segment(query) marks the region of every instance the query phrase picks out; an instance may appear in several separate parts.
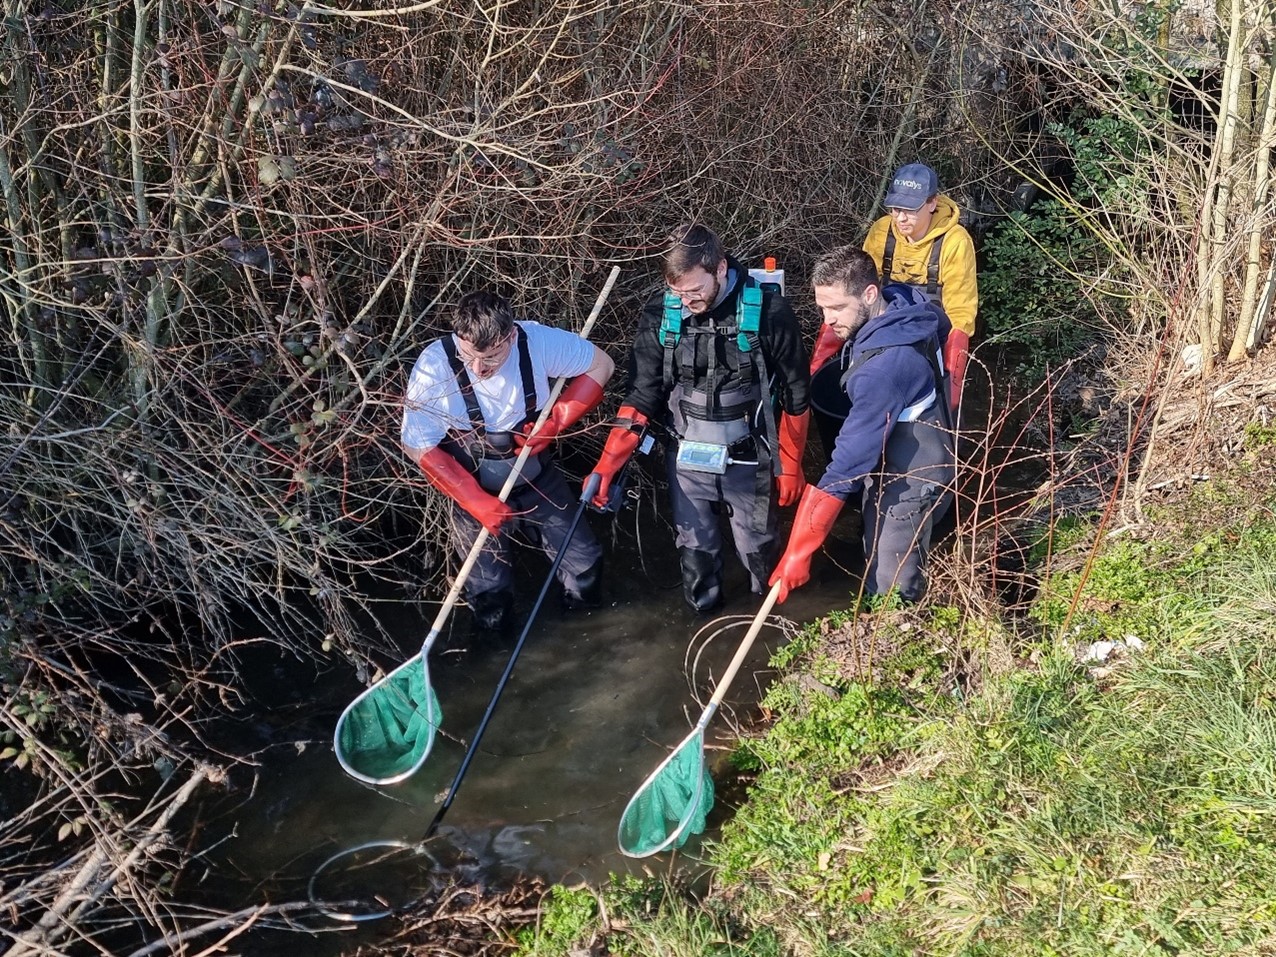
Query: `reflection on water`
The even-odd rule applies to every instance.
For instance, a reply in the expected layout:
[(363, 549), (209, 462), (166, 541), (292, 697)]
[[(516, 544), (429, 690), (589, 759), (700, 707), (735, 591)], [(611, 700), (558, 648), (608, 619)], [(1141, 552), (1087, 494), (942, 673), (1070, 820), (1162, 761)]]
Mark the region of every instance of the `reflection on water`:
[[(620, 854), (615, 835), (621, 813), (635, 790), (692, 728), (762, 601), (748, 593), (743, 569), (729, 561), (724, 626), (702, 630), (710, 619), (693, 615), (682, 603), (673, 544), (662, 540), (639, 561), (636, 556), (612, 555), (607, 582), (607, 608), (565, 612), (548, 600), (530, 631), (520, 659), (454, 802), (428, 849), (430, 859), (456, 878), (491, 885), (531, 876), (554, 882), (601, 881), (611, 874), (664, 869), (667, 858), (636, 862)], [(518, 636), (468, 640), (468, 612), (457, 610), (453, 635), (435, 645), (430, 673), (444, 713), (440, 735), (424, 767), (406, 782), (381, 789), (359, 783), (342, 772), (329, 744), (301, 749), (275, 748), (251, 800), (238, 804), (218, 828), (232, 836), (205, 859), (220, 870), (272, 885), (272, 896), (302, 897), (314, 868), (339, 850), (372, 841), (419, 842), (450, 783)], [(817, 559), (813, 580), (779, 609), (786, 617), (802, 622), (848, 604), (856, 580), (846, 571), (858, 549), (834, 538), (829, 553), (843, 564)], [(732, 714), (756, 702), (766, 683), (766, 659), (785, 638), (779, 628), (764, 628), (707, 735), (708, 750), (730, 747)], [(407, 656), (424, 635), (437, 608), (428, 605), (392, 624)], [(548, 565), (532, 558), (520, 588), (521, 612), (530, 608)], [(350, 676), (337, 701), (315, 702), (334, 717), (361, 690)], [(694, 862), (701, 839), (693, 839), (680, 854)], [(730, 810), (720, 798), (710, 826)]]

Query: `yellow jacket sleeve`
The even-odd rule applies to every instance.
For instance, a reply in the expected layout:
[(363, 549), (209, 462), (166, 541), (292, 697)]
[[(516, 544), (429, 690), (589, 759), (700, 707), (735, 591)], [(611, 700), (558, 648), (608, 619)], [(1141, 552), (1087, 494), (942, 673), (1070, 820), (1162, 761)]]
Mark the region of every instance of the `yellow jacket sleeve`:
[(978, 305), (975, 253), (972, 239), (966, 229), (957, 223), (947, 231), (941, 248), (939, 278), (942, 285), (942, 305), (954, 328), (973, 336), (975, 331), (975, 321)]

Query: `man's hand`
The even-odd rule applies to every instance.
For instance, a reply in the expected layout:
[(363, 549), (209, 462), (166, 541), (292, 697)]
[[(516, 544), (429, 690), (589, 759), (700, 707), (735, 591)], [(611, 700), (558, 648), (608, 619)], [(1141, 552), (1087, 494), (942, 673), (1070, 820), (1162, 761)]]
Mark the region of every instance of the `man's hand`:
[(955, 415), (960, 405), (969, 352), (969, 336), (960, 330), (951, 329), (943, 349), (944, 363), (949, 376), (950, 406)]
[(575, 424), (588, 412), (600, 403), (604, 395), (604, 387), (614, 371), (614, 363), (602, 350), (594, 346), (591, 364), (585, 372), (575, 377), (562, 391), (536, 435), (531, 438), (532, 423), (524, 424), (520, 434), (515, 434), (515, 444), (520, 451), (526, 445), (531, 447), (531, 454), (539, 454), (555, 439)]
[(495, 496), (482, 489), (474, 476), (449, 454), (436, 447), (421, 453), (418, 459), (418, 464), (432, 485), (455, 502), (483, 526), (493, 536), (498, 535), (504, 523), (517, 514), (512, 508)]
[(838, 353), (844, 344), (837, 336), (832, 326), (821, 324), (819, 333), (812, 352), (809, 369), (811, 375), (815, 374), (830, 358)]
[(524, 446), (530, 446), (530, 455), (537, 455), (549, 446), (558, 436), (558, 429), (551, 417), (546, 420), (533, 438), (532, 433), (535, 422), (526, 422), (520, 432), (514, 435), (515, 446), (520, 452)]
[(574, 378), (561, 393), (551, 409), (550, 413), (535, 436), (530, 436), (534, 423), (526, 423), (520, 434), (515, 434), (515, 442), (520, 451), (525, 444), (531, 447), (531, 454), (539, 454), (559, 435), (578, 421), (590, 410), (600, 403), (605, 392), (602, 385), (586, 373)]
[(802, 462), (809, 426), (810, 414), (808, 410), (794, 417), (782, 412), (778, 428), (778, 437), (780, 472), (777, 478), (778, 502), (780, 506), (787, 506), (797, 502), (806, 485)]

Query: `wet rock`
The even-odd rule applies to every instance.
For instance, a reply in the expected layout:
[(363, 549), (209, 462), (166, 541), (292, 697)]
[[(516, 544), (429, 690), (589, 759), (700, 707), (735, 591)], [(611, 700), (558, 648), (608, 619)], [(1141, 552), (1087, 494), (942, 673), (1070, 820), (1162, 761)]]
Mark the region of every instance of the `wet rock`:
[(834, 688), (821, 682), (810, 674), (804, 673), (798, 676), (796, 683), (801, 690), (806, 693), (822, 695), (834, 699), (840, 697), (840, 693)]

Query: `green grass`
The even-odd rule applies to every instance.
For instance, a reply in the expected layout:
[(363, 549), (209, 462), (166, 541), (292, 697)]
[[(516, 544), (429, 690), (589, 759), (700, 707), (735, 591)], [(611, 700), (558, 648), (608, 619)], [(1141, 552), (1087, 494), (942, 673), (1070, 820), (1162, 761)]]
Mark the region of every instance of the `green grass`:
[(1241, 953), (1276, 932), (1276, 854), (1273, 849), (1276, 730), (1271, 702), (1276, 690), (1276, 663), (1263, 653), (1243, 660), (1222, 651), (1155, 658), (1130, 665), (1103, 687), (1062, 653), (989, 685), (962, 715), (925, 725), (910, 736), (922, 742), (887, 789), (858, 792), (817, 787), (795, 766), (787, 768), (789, 783), (758, 791), (718, 848), (723, 880), (781, 887), (782, 896), (819, 909), (826, 933), (867, 954), (884, 938), (928, 954)]
[[(1001, 673), (986, 673), (976, 692), (963, 699), (942, 692), (939, 679), (954, 641), (976, 658), (978, 627), (943, 607), (888, 646), (896, 649), (875, 686), (846, 682), (822, 651), (819, 628), (810, 629), (779, 656), (785, 672), (765, 699), (775, 721), (764, 736), (741, 745), (735, 761), (756, 775), (748, 798), (711, 850), (717, 879), (713, 893), (698, 902), (661, 884), (619, 882), (606, 892), (611, 919), (605, 943), (616, 954), (991, 957), (1065, 957), (1276, 954), (1276, 562), (1276, 522), (1226, 501), (1219, 512), (1244, 518), (1212, 527), (1160, 524), (1156, 540), (1108, 539), (1083, 577), (1088, 535), (1066, 529), (1080, 551), (1046, 582), (1017, 643), (1030, 661)], [(1142, 637), (1145, 649), (1092, 668), (1078, 663), (1077, 650), (1091, 640)], [(1059, 630), (1080, 590), (1068, 632)]]
[(568, 888), (560, 885), (552, 887), (542, 901), (537, 924), (519, 931), (516, 936), (520, 954), (530, 957), (565, 957), (580, 944), (587, 944), (597, 925), (600, 912), (598, 895), (587, 888)]
[(730, 908), (710, 899), (697, 905), (683, 888), (652, 878), (618, 877), (599, 895), (588, 889), (553, 887), (543, 900), (537, 924), (516, 934), (517, 953), (523, 957), (569, 957), (585, 952), (606, 933), (607, 954), (620, 957), (784, 957), (777, 934), (766, 928), (750, 929), (741, 924)]
[(1252, 420), (1246, 424), (1243, 431), (1243, 445), (1248, 450), (1256, 450), (1260, 448), (1276, 445), (1276, 426), (1262, 424)]

